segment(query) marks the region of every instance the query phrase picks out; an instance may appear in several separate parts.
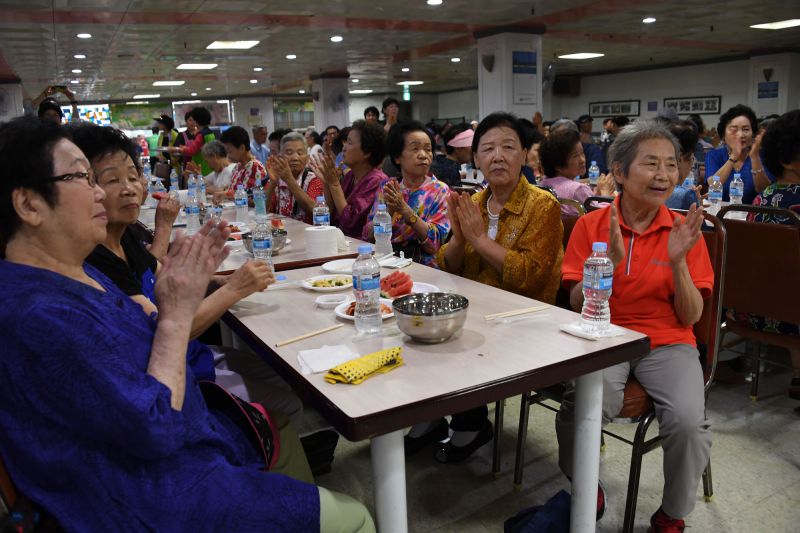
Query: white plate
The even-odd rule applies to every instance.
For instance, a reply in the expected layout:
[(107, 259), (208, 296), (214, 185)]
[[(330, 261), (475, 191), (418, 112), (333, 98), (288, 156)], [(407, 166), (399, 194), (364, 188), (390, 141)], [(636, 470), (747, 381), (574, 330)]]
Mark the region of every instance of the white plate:
[(319, 307), (325, 309), (333, 309), (348, 301), (352, 301), (352, 296), (345, 294), (324, 294), (316, 297), (315, 304)]
[(442, 292), (438, 287), (432, 284), (425, 283), (419, 282), (414, 282), (412, 288), (412, 293), (425, 293), (438, 292)]
[[(352, 287), (352, 278), (344, 275), (323, 275), (319, 276), (315, 276), (301, 281), (301, 287), (314, 291), (321, 292), (334, 292), (353, 288)], [(316, 287), (312, 285), (313, 282), (325, 279), (330, 279), (333, 278), (340, 278), (348, 280), (345, 285), (333, 287)]]
[(323, 270), (332, 274), (341, 274), (352, 275), (352, 267), (355, 259), (341, 259), (327, 262), (322, 265)]
[[(335, 314), (339, 317), (348, 320), (353, 321), (355, 320), (354, 316), (346, 315), (346, 310), (353, 300), (349, 300), (337, 306), (334, 310)], [(388, 299), (381, 298), (380, 302), (390, 308), (392, 307), (392, 300)], [(386, 319), (390, 318), (394, 316), (393, 312), (386, 314), (382, 314), (382, 319)]]

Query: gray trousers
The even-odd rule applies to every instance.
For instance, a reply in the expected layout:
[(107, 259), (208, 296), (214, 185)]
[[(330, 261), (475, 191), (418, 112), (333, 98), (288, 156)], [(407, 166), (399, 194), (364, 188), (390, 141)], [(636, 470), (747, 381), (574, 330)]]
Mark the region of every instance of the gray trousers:
[[(657, 348), (641, 359), (623, 363), (603, 370), (603, 425), (607, 424), (618, 415), (622, 407), (625, 384), (631, 371), (653, 400), (658, 421), (663, 453), (664, 486), (662, 500), (662, 510), (672, 518), (683, 518), (691, 512), (695, 505), (697, 489), (702, 473), (708, 462), (711, 443), (710, 424), (705, 415), (705, 404), (703, 375), (697, 348), (684, 344), (676, 344)], [(567, 395), (556, 418), (556, 430), (559, 443), (559, 466), (568, 477), (572, 475), (574, 401), (572, 395)]]

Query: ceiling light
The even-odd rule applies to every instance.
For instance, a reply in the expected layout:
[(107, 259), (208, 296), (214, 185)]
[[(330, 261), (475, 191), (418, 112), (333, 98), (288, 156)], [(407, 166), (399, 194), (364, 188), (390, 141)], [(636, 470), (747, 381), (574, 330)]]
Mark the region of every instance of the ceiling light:
[(798, 26), (800, 26), (800, 19), (790, 19), (786, 20), (780, 21), (775, 22), (752, 25), (749, 27), (756, 29), (765, 29), (776, 30), (788, 28)]
[(71, 84), (78, 84), (79, 82), (80, 81), (75, 79), (70, 81)]
[(601, 53), (574, 53), (572, 54), (559, 55), (558, 57), (562, 59), (589, 59), (601, 57), (605, 55)]
[(73, 57), (76, 59), (84, 59), (87, 57), (83, 54), (75, 54)]
[(81, 39), (88, 39), (92, 37), (92, 35), (88, 33), (81, 33), (77, 34), (77, 37)]
[(207, 91), (211, 91), (211, 88), (210, 87), (206, 87), (205, 90)]
[(642, 22), (646, 24), (650, 24), (656, 22), (656, 18), (652, 17), (647, 17), (643, 19), (642, 18)]
[(451, 57), (451, 62), (456, 63), (458, 63), (462, 60), (458, 57), (453, 57), (452, 59)]
[(179, 86), (183, 85), (186, 81), (178, 80), (168, 80), (164, 81), (159, 81), (153, 82), (152, 86)]
[(80, 69), (72, 69), (71, 73), (79, 74), (83, 71)]
[(301, 90), (298, 91), (299, 94), (305, 94), (306, 91), (301, 89)]
[(343, 37), (339, 35), (335, 35), (330, 37), (330, 40), (335, 43), (338, 43), (343, 41)]
[(410, 81), (402, 81), (397, 83), (397, 85), (406, 86), (412, 86), (421, 85), (425, 82), (422, 81), (412, 80)]
[(201, 103), (201, 100), (190, 100), (188, 101), (177, 101), (173, 102), (173, 104), (178, 105), (188, 104), (192, 104)]
[(351, 94), (369, 94), (373, 92), (373, 90), (371, 89), (356, 89), (348, 91)]
[(442, 4), (443, 2), (443, 0), (427, 0), (427, 4), (433, 6), (437, 6)]
[(294, 54), (288, 54), (287, 56), (286, 54), (286, 59), (291, 60), (297, 59), (295, 58), (298, 57)]
[(259, 82), (258, 81), (257, 79), (251, 79), (250, 82), (251, 84), (255, 84)]
[(193, 92), (189, 95), (192, 96), (197, 96), (197, 93), (195, 92)]
[(258, 72), (260, 72), (264, 69), (261, 67), (255, 67), (254, 66), (253, 71)]
[(404, 67), (400, 70), (405, 73), (410, 72), (410, 68), (408, 67)]
[(185, 63), (177, 66), (176, 69), (183, 70), (208, 70), (216, 68), (219, 64), (205, 63)]
[(210, 49), (249, 49), (257, 45), (261, 41), (214, 41), (205, 48)]
[(160, 97), (160, 94), (141, 94), (137, 95), (134, 95), (132, 98), (135, 100), (143, 99), (158, 98)]
[(127, 105), (142, 105), (149, 104), (149, 101), (143, 101), (139, 100), (141, 101), (130, 101), (124, 103)]
[(360, 80), (355, 78), (354, 78), (350, 80), (352, 81), (350, 82), (355, 83), (359, 83)]
[(229, 102), (229, 100), (217, 100), (217, 103), (222, 104), (228, 104)]

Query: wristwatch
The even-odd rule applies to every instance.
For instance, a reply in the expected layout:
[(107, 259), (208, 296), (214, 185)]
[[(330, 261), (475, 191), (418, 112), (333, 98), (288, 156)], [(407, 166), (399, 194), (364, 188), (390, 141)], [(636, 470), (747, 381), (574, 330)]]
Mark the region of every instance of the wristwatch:
[(734, 163), (738, 160), (732, 156), (729, 156), (728, 161)]
[(417, 215), (412, 213), (411, 217), (408, 219), (407, 223), (410, 225), (412, 225), (416, 223), (419, 218)]

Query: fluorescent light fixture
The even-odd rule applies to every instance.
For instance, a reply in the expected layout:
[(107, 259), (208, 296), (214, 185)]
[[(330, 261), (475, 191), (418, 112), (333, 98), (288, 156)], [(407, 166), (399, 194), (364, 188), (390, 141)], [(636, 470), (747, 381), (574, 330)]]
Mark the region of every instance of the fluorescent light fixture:
[(462, 60), (458, 57), (452, 57), (451, 60), (451, 62), (456, 63), (458, 63)]
[(253, 71), (258, 72), (264, 71), (262, 67), (255, 67), (254, 66)]
[(360, 81), (359, 79), (355, 78), (351, 79), (351, 82), (354, 83), (359, 83)]
[(351, 94), (369, 94), (373, 92), (373, 90), (371, 89), (356, 89), (348, 91)]
[(76, 59), (85, 59), (86, 57), (86, 55), (82, 54), (75, 54), (73, 57)]
[(72, 69), (71, 73), (79, 74), (83, 71), (80, 69)]
[(443, 0), (427, 0), (427, 4), (433, 6), (437, 6), (442, 4), (443, 2)]
[(92, 35), (88, 33), (79, 33), (78, 35), (77, 33), (77, 38), (84, 39), (88, 39), (92, 37)]
[(402, 81), (397, 83), (397, 85), (404, 86), (412, 86), (421, 85), (425, 82), (416, 80), (412, 80), (410, 81)]
[(781, 21), (751, 25), (749, 28), (760, 29), (778, 30), (798, 26), (800, 26), (800, 19), (790, 19)]
[(574, 53), (572, 54), (559, 55), (558, 57), (562, 59), (589, 59), (601, 57), (605, 55), (601, 53)]
[(195, 92), (193, 92), (189, 95), (192, 96), (197, 96), (197, 93)]
[(642, 22), (646, 24), (650, 24), (656, 22), (656, 18), (652, 17), (647, 17), (643, 19), (642, 18)]
[(217, 100), (216, 102), (220, 104), (228, 104), (229, 102), (229, 100)]
[(215, 41), (208, 45), (206, 49), (249, 49), (257, 45), (260, 41)]
[(205, 90), (207, 91), (211, 91), (211, 88), (210, 87), (206, 87)]
[(408, 67), (404, 67), (400, 70), (405, 73), (410, 72), (410, 68)]
[(294, 54), (288, 54), (287, 56), (286, 54), (286, 59), (291, 60), (293, 60), (297, 58), (298, 57)]
[(124, 103), (127, 105), (140, 105), (149, 104), (149, 101), (143, 101), (139, 100), (141, 101), (130, 101)]
[(343, 37), (339, 35), (335, 35), (330, 37), (330, 40), (335, 43), (338, 43), (343, 41)]
[(155, 98), (159, 98), (161, 94), (140, 94), (138, 95), (134, 95), (132, 98), (135, 100), (146, 99)]
[(78, 84), (79, 82), (80, 81), (75, 79), (70, 81), (71, 84)]
[(180, 86), (185, 84), (185, 81), (177, 80), (167, 80), (163, 81), (159, 81), (153, 82), (152, 86)]
[(251, 84), (255, 84), (259, 82), (258, 81), (257, 79), (252, 79), (250, 80), (249, 80)]
[(215, 63), (185, 63), (177, 66), (176, 69), (181, 70), (208, 70), (216, 68), (219, 65)]
[(189, 100), (187, 101), (177, 101), (172, 103), (178, 105), (187, 104), (192, 104), (201, 103), (201, 100)]
[(305, 94), (306, 91), (302, 89), (297, 92), (300, 94)]

